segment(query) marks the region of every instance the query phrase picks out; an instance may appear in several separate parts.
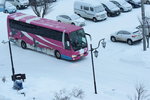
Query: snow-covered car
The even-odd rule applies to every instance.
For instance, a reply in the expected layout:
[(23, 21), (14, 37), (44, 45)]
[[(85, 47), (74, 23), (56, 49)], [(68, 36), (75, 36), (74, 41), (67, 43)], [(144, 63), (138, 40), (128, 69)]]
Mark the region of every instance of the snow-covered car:
[(85, 20), (79, 16), (75, 14), (69, 14), (71, 15), (67, 14), (63, 14), (65, 15), (60, 15), (56, 16), (56, 20), (59, 22), (69, 23), (70, 24), (78, 26), (85, 26)]
[(143, 37), (140, 31), (139, 30), (129, 31), (123, 30), (121, 30), (116, 32), (112, 34), (111, 34), (110, 38), (112, 42), (121, 41), (128, 43), (130, 45), (131, 45), (135, 42), (137, 41), (141, 41), (143, 38)]
[(130, 4), (131, 4), (133, 8), (137, 8), (141, 7), (141, 0), (125, 0)]
[(132, 8), (131, 4), (130, 4), (124, 0), (109, 0), (118, 6), (122, 12), (125, 12), (133, 10), (132, 9)]
[(150, 4), (150, 0), (144, 0), (145, 5), (146, 4)]
[(15, 6), (8, 2), (6, 2), (4, 8), (4, 13), (15, 13), (17, 10)]
[(113, 3), (109, 1), (105, 2), (102, 2), (102, 4), (104, 7), (106, 11), (108, 16), (112, 16), (111, 17), (120, 15), (121, 12), (119, 7), (118, 7)]

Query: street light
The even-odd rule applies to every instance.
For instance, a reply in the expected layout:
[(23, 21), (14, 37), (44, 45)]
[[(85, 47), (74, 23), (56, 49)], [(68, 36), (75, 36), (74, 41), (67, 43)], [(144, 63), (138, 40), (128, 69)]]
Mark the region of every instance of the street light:
[(12, 71), (12, 77), (11, 75), (12, 81), (16, 82), (14, 81), (18, 80), (23, 80), (23, 82), (25, 78), (26, 80), (26, 75), (24, 74), (15, 74), (15, 70), (13, 62), (13, 58), (12, 54), (11, 45), (10, 41), (6, 41), (6, 43), (3, 39), (2, 43), (4, 44), (8, 43), (9, 45), (10, 58), (11, 62), (11, 65), (12, 69), (11, 67)]
[(99, 48), (101, 42), (103, 48), (107, 47), (106, 46), (105, 38), (104, 38), (100, 40), (99, 41), (98, 46), (96, 46), (98, 47), (91, 49), (95, 51), (93, 52), (95, 57), (97, 58), (98, 57), (98, 53), (97, 49)]
[(102, 47), (105, 48), (106, 46), (106, 42), (104, 40), (106, 39), (102, 39), (100, 40), (99, 41), (98, 46), (95, 48), (92, 47), (92, 44), (90, 44), (91, 57), (92, 63), (92, 68), (93, 74), (94, 86), (95, 94), (97, 94), (96, 80), (95, 73), (94, 62), (93, 58), (93, 54), (94, 52), (94, 56), (97, 57), (98, 57), (98, 53), (97, 49), (99, 48), (100, 44), (101, 43), (102, 43)]
[[(92, 70), (93, 74), (94, 88), (95, 94), (97, 94), (97, 88), (96, 83), (95, 70), (94, 65), (93, 54), (94, 52), (94, 55), (97, 59), (98, 55), (98, 50), (97, 50), (100, 46), (101, 43), (102, 45), (102, 47), (105, 48), (106, 46), (105, 38), (104, 38), (100, 40), (99, 39), (98, 46), (95, 48), (92, 47), (92, 43), (90, 43), (91, 59), (92, 61)], [(86, 36), (87, 34), (90, 38), (91, 41), (92, 39), (91, 35), (86, 33)]]

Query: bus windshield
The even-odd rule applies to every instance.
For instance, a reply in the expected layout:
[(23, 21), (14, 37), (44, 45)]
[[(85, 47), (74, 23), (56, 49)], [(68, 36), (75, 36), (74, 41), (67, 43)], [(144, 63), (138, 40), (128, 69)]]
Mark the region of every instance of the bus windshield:
[(76, 51), (81, 49), (87, 47), (87, 42), (84, 30), (83, 29), (75, 31), (70, 34), (70, 40), (73, 50)]

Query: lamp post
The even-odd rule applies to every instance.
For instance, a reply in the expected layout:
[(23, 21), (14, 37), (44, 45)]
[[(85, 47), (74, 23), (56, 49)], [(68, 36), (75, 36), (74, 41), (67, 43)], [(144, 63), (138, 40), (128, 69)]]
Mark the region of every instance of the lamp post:
[[(15, 71), (13, 61), (12, 53), (10, 41), (8, 41), (9, 45), (10, 56), (12, 69), (12, 76), (16, 75), (15, 74)], [(13, 81), (14, 81), (14, 80), (13, 79)]]
[(7, 42), (9, 44), (9, 48), (10, 56), (11, 63), (12, 75), (11, 74), (12, 81), (16, 82), (14, 81), (18, 80), (23, 80), (23, 82), (26, 78), (26, 75), (24, 74), (15, 74), (15, 70), (13, 62), (13, 59), (11, 45), (10, 40), (5, 42), (3, 39), (2, 43), (6, 44)]
[(92, 70), (93, 74), (94, 86), (95, 94), (97, 94), (96, 80), (95, 73), (94, 62), (93, 58), (93, 54), (94, 52), (94, 56), (97, 57), (98, 57), (98, 53), (97, 49), (99, 48), (101, 42), (104, 49), (106, 46), (106, 42), (104, 40), (106, 39), (102, 38), (104, 39), (99, 40), (98, 46), (95, 48), (92, 47), (92, 44), (90, 44), (91, 57), (92, 63)]
[[(90, 43), (91, 59), (92, 63), (92, 66), (93, 77), (94, 85), (94, 90), (96, 95), (97, 93), (97, 88), (96, 83), (95, 70), (94, 65), (93, 54), (94, 52), (94, 56), (97, 57), (98, 57), (98, 51), (97, 50), (100, 46), (101, 43), (102, 45), (102, 47), (105, 48), (106, 47), (106, 43), (104, 38), (100, 40), (99, 41), (98, 46), (95, 48), (92, 47), (92, 43)], [(91, 37), (90, 34), (89, 36)]]
[(12, 54), (11, 45), (10, 41), (4, 41), (3, 39), (2, 43), (4, 44), (8, 43), (9, 45), (9, 50), (11, 63), (12, 75), (13, 77), (15, 75), (15, 71), (14, 67)]
[(145, 13), (144, 0), (141, 0), (141, 11), (142, 21), (143, 25), (142, 23), (142, 28), (143, 42), (143, 51), (146, 51), (146, 35), (145, 37), (146, 33), (145, 35), (146, 31), (145, 30), (146, 22), (145, 17)]

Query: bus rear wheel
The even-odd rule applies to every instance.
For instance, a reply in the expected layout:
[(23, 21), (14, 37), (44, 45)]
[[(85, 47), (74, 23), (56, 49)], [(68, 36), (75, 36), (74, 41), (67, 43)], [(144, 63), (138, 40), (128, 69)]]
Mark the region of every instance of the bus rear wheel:
[(55, 52), (55, 56), (58, 60), (59, 58), (60, 60), (61, 56), (60, 52), (56, 50)]
[(21, 43), (21, 47), (24, 49), (28, 48), (27, 47), (26, 43), (23, 41)]

